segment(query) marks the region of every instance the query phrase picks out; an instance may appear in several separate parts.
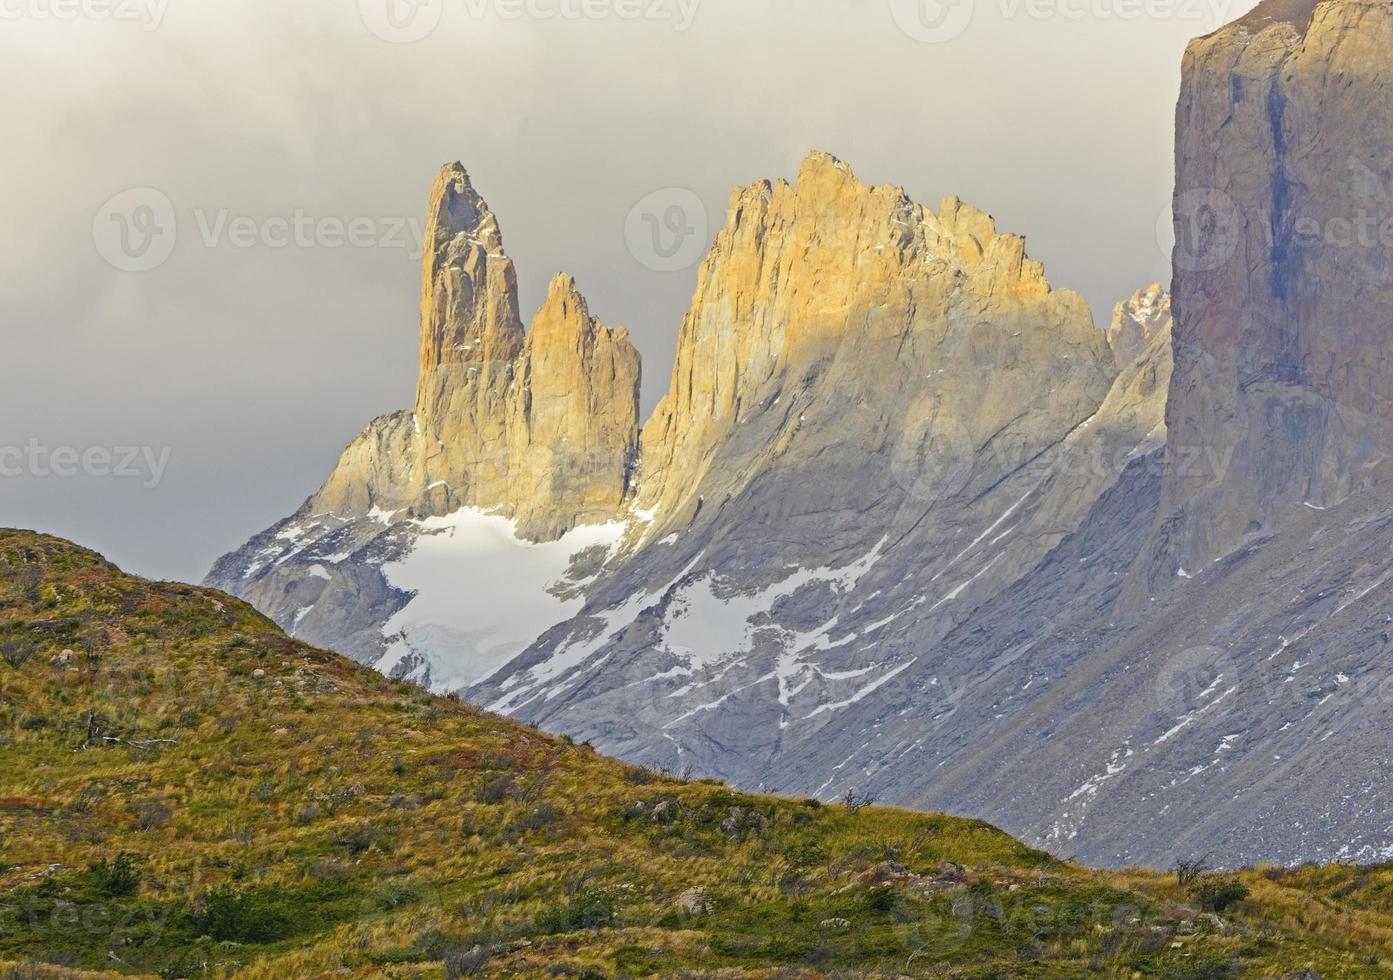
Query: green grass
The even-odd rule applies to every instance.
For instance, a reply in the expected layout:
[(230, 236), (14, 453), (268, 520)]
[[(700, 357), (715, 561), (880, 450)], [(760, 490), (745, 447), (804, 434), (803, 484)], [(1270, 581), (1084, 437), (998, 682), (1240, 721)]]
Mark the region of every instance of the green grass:
[[(173, 977), (488, 976), (511, 977), (731, 976), (1190, 977), (1276, 976), (1308, 966), (1325, 977), (1386, 976), (1393, 951), (1393, 870), (1341, 868), (1251, 871), (1239, 876), (1248, 898), (1212, 879), (1198, 900), (1162, 873), (1102, 873), (1057, 861), (976, 820), (740, 794), (712, 782), (688, 782), (603, 759), (590, 749), (384, 679), (333, 654), (296, 644), (244, 603), (209, 590), (136, 580), (74, 545), (24, 532), (0, 532), (0, 977), (112, 974)], [(903, 872), (888, 883), (857, 878), (886, 863)], [(1200, 898), (1226, 907), (1219, 919), (1203, 915)]]

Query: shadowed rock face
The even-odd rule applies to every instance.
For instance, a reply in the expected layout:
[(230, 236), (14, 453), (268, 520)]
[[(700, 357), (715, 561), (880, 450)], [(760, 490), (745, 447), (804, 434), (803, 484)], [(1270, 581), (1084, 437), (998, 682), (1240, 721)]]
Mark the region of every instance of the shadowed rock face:
[[(1190, 45), (1178, 113), (1175, 282), (1176, 368), (1168, 419), (1172, 443), (1156, 545), (1135, 593), (1151, 593), (1184, 568), (1193, 572), (1228, 554), (1251, 535), (1279, 531), (1310, 506), (1333, 507), (1360, 488), (1386, 480), (1393, 430), (1393, 171), (1388, 148), (1393, 122), (1393, 7), (1369, 0), (1340, 0), (1313, 7), (1311, 3), (1265, 5), (1248, 18)], [(1197, 455), (1223, 462), (1222, 468), (1193, 465)]]

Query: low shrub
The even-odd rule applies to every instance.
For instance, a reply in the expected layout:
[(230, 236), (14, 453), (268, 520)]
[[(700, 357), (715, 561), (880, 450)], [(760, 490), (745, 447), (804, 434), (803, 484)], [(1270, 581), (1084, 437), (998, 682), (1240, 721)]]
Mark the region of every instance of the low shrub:
[(1249, 897), (1251, 892), (1247, 885), (1235, 878), (1221, 877), (1209, 877), (1203, 879), (1191, 889), (1191, 894), (1204, 911), (1212, 913), (1223, 913), (1234, 907)]
[(106, 898), (125, 898), (133, 896), (138, 892), (140, 884), (140, 875), (135, 865), (135, 859), (129, 854), (123, 852), (110, 862), (104, 858), (97, 862), (89, 864), (86, 874), (94, 892)]
[(205, 895), (201, 911), (193, 913), (192, 924), (195, 931), (219, 941), (260, 944), (276, 942), (290, 936), (292, 919), (287, 897), (279, 886), (261, 886), (238, 892), (226, 886)]
[(613, 901), (607, 896), (598, 892), (583, 892), (563, 905), (558, 905), (544, 910), (536, 917), (535, 926), (538, 931), (549, 935), (607, 928), (614, 921), (615, 913)]

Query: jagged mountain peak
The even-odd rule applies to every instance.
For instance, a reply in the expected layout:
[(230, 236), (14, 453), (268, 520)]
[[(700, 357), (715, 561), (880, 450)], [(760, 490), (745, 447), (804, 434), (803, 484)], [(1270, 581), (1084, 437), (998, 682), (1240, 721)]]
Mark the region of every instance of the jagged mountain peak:
[[(882, 260), (875, 272), (920, 275), (933, 271), (919, 267), (936, 261), (963, 269), (998, 266), (1027, 285), (1051, 292), (1041, 264), (1026, 258), (1024, 236), (999, 232), (994, 217), (953, 195), (943, 199), (938, 213), (914, 201), (903, 187), (892, 184), (870, 185), (860, 182), (850, 164), (825, 151), (813, 150), (803, 160), (795, 182), (761, 180), (733, 191), (726, 224), (706, 262), (709, 267), (740, 243), (761, 247), (772, 241), (775, 245), (812, 246), (807, 257), (828, 272), (846, 271), (855, 256), (857, 270), (871, 258)], [(826, 244), (840, 250), (835, 263), (827, 263)], [(800, 227), (800, 221), (817, 227)], [(875, 281), (869, 274), (861, 279)]]
[(474, 187), (462, 165), (455, 163), (441, 167), (431, 188), (423, 244), (421, 299), (421, 377), (417, 401), (417, 415), (431, 421), (444, 410), (442, 387), (469, 383), (469, 377), (435, 377), (435, 369), (455, 365), (501, 365), (516, 356), (526, 335), (519, 309), (516, 270), (503, 248), (502, 233), (496, 217)]
[(457, 161), (443, 165), (436, 175), (431, 194), (431, 204), (428, 210), (432, 222), (451, 235), (471, 233), (488, 229), (497, 230), (496, 216), (476, 189), (468, 172), (462, 163)]
[(1129, 298), (1118, 303), (1115, 307), (1107, 338), (1116, 358), (1119, 369), (1124, 370), (1141, 358), (1154, 337), (1170, 329), (1172, 315), (1170, 294), (1162, 284), (1157, 283), (1139, 290)]
[[(1050, 287), (1041, 264), (1026, 257), (1024, 238), (998, 232), (993, 218), (955, 197), (945, 200), (940, 216), (912, 201), (899, 186), (864, 186), (845, 162), (816, 151), (803, 162), (797, 184), (758, 182), (736, 192), (728, 217), (701, 269), (691, 310), (682, 324), (671, 387), (644, 431), (642, 505), (681, 522), (697, 505), (697, 487), (715, 461), (710, 449), (743, 426), (749, 453), (767, 453), (795, 428), (809, 431), (826, 426), (826, 440), (849, 437), (823, 419), (784, 415), (790, 403), (802, 404), (834, 376), (854, 389), (871, 383), (868, 372), (885, 357), (922, 361), (926, 371), (906, 375), (905, 389), (882, 397), (938, 405), (935, 411), (969, 416), (954, 394), (935, 395), (961, 354), (949, 352), (961, 344), (979, 347), (979, 355), (999, 362), (998, 380), (1019, 372), (1058, 369), (1054, 391), (1068, 401), (1088, 390), (1066, 413), (1102, 398), (1112, 372), (1106, 345), (1082, 296)], [(966, 425), (984, 438), (996, 411), (988, 410)], [(996, 325), (974, 331), (971, 322)]]

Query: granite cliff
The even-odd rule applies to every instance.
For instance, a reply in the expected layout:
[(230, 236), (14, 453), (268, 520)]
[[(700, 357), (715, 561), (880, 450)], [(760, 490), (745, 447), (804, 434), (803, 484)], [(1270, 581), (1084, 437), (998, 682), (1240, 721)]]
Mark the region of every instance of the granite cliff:
[[(1387, 482), (1393, 419), (1393, 334), (1386, 328), (1393, 299), (1393, 185), (1386, 146), (1393, 126), (1392, 12), (1387, 4), (1358, 0), (1269, 2), (1233, 25), (1193, 43), (1186, 55), (1177, 121), (1176, 254), (1176, 381), (1168, 413), (1171, 447), (1154, 559), (1145, 572), (1145, 589), (1208, 566), (1254, 537), (1291, 527), (1314, 508), (1332, 508), (1361, 489)], [(1211, 466), (1190, 465), (1199, 456), (1225, 462), (1222, 480)]]

